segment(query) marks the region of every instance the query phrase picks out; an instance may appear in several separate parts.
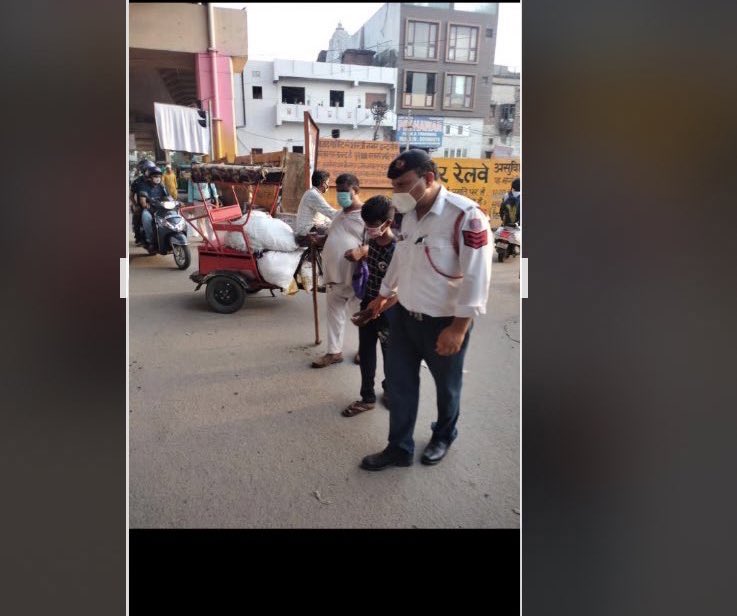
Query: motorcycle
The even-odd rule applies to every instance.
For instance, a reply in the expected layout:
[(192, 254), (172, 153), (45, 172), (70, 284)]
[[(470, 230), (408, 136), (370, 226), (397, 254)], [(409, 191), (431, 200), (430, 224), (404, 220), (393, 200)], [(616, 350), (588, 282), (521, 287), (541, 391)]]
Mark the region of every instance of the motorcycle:
[(495, 246), (499, 263), (503, 262), (505, 258), (510, 258), (521, 254), (521, 237), (522, 233), (519, 224), (515, 223), (514, 225), (502, 226), (498, 227), (494, 233)]
[(175, 263), (181, 271), (190, 266), (191, 258), (186, 231), (186, 223), (179, 211), (180, 203), (176, 201), (155, 201), (151, 205), (154, 225), (153, 244), (152, 249), (159, 254), (164, 255), (172, 253)]

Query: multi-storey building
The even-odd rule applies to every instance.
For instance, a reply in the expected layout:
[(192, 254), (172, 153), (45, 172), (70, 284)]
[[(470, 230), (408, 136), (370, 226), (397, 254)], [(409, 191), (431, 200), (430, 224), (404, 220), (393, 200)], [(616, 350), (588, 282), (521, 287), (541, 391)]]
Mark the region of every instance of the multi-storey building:
[[(285, 147), (294, 152), (303, 152), (304, 144), (303, 117), (306, 109), (320, 127), (320, 136), (367, 140), (391, 140), (392, 132), (396, 127), (396, 115), (394, 111), (397, 68), (320, 62), (280, 60), (270, 61), (250, 61), (243, 72), (234, 76), (235, 110), (239, 155), (280, 150)], [(377, 101), (383, 101), (389, 108), (378, 124), (370, 106)]]
[(485, 147), (485, 157), (498, 156), (520, 156), (520, 74), (504, 66), (495, 65), (493, 78), (490, 108), (485, 133), (487, 140)]
[[(375, 52), (374, 65), (397, 67), (396, 85), (398, 125), (396, 138), (403, 146), (420, 147), (431, 152), (434, 157), (453, 156), (482, 157), (485, 149), (484, 128), (489, 111), (499, 3), (386, 3), (354, 34), (348, 38), (341, 26), (333, 36), (330, 43), (340, 46), (341, 50), (371, 50)], [(328, 49), (322, 56), (328, 60), (334, 57), (336, 50)]]

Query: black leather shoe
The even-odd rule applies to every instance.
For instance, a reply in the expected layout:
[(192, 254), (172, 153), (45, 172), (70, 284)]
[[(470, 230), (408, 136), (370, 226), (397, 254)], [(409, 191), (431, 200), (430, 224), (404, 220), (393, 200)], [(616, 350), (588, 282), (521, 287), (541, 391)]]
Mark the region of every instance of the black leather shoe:
[(431, 441), (426, 447), (422, 455), (421, 460), (422, 463), (428, 465), (433, 465), (439, 463), (445, 456), (450, 446), (450, 445), (442, 441)]
[(375, 471), (381, 470), (391, 465), (405, 467), (413, 465), (413, 456), (402, 449), (388, 447), (381, 452), (364, 457), (360, 465), (364, 470)]

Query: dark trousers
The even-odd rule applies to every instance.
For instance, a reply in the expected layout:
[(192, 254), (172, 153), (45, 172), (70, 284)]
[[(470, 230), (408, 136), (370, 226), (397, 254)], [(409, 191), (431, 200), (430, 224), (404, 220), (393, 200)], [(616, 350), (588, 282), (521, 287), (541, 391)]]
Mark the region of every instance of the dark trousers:
[(139, 208), (138, 212), (134, 212), (132, 216), (132, 224), (136, 241), (143, 240), (144, 236), (143, 232), (141, 215), (141, 211)]
[(471, 326), (466, 335), (459, 353), (449, 356), (440, 356), (435, 351), (436, 341), (441, 331), (453, 322), (453, 317), (430, 317), (424, 314), (421, 321), (410, 314), (401, 304), (397, 304), (395, 314), (391, 320), (391, 343), (388, 348), (386, 370), (388, 391), (391, 392), (389, 444), (402, 449), (409, 453), (414, 453), (413, 434), (418, 413), (421, 363), (424, 359), (435, 381), (437, 402), (437, 421), (432, 423), (433, 440), (451, 443), (457, 436), (456, 424), (459, 418), (463, 363), (470, 336)]
[[(361, 387), (360, 394), (363, 402), (376, 403), (376, 396), (374, 387), (377, 362), (376, 345), (379, 340), (386, 373), (386, 355), (389, 342), (389, 319), (396, 307), (392, 307), (376, 319), (359, 328), (359, 348), (361, 379)], [(369, 301), (362, 301), (361, 310), (367, 307)], [(382, 382), (382, 388), (387, 391), (386, 378)]]

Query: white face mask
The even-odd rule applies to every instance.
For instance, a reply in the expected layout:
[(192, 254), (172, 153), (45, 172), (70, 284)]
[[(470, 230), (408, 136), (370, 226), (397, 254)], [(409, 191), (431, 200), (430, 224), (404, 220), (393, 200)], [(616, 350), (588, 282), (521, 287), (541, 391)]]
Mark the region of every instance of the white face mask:
[(384, 235), (384, 233), (388, 227), (385, 227), (385, 223), (383, 223), (378, 227), (372, 227), (366, 226), (365, 229), (368, 239), (376, 239)]
[(417, 201), (410, 193), (420, 182), (424, 178), (420, 177), (416, 183), (406, 192), (402, 193), (393, 193), (392, 198), (392, 204), (398, 212), (403, 214), (407, 213), (416, 207)]

